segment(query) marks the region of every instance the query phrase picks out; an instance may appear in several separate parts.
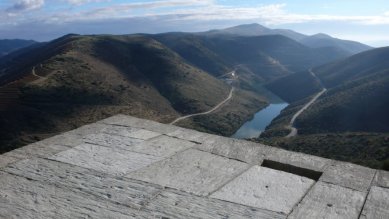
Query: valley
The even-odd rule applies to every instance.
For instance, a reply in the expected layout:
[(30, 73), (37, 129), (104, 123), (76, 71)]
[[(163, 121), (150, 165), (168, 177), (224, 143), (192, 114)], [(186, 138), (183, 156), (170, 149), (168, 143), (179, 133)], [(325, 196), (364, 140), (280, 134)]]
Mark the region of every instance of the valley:
[[(341, 40), (322, 34), (309, 36), (289, 30), (266, 28), (257, 24), (250, 24), (225, 29), (194, 33), (176, 33), (113, 35), (83, 35), (69, 34), (49, 42), (27, 45), (0, 58), (0, 131), (0, 151), (5, 152), (26, 144), (120, 113), (215, 134), (250, 139), (279, 147), (380, 168), (384, 168), (389, 156), (388, 147), (379, 145), (386, 139), (389, 121), (385, 112), (389, 110), (386, 96), (389, 92), (387, 82), (387, 48), (375, 49), (357, 42)], [(375, 151), (365, 158), (366, 146)]]

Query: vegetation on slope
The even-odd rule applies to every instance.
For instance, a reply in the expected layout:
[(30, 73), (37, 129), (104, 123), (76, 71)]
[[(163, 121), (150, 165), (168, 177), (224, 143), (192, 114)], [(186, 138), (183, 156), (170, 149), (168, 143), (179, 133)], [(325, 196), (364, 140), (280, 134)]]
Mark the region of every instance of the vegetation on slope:
[[(25, 53), (7, 61), (9, 67), (3, 69), (2, 79), (6, 80), (18, 78), (15, 83), (8, 84), (0, 88), (0, 108), (1, 112), (0, 123), (1, 136), (0, 143), (2, 152), (9, 150), (23, 144), (41, 139), (115, 114), (122, 113), (164, 122), (168, 122), (182, 114), (205, 111), (217, 104), (227, 96), (230, 89), (228, 85), (199, 69), (188, 64), (179, 56), (166, 47), (153, 39), (141, 36), (67, 36)], [(10, 92), (14, 93), (13, 98), (6, 98)], [(31, 74), (34, 66), (36, 75)]]
[(289, 150), (305, 153), (328, 158), (350, 162), (379, 169), (389, 170), (389, 133), (375, 133), (371, 132), (367, 133), (353, 132), (347, 132), (345, 133), (328, 133), (308, 135), (303, 135), (291, 138), (263, 138), (256, 140), (262, 143), (268, 144)]
[(290, 103), (300, 100), (319, 92), (322, 88), (319, 81), (307, 70), (302, 72), (292, 74), (273, 81), (265, 85), (267, 88), (284, 100)]
[(295, 125), (298, 129), (298, 136), (291, 138), (283, 138), (288, 131), (284, 128), (294, 113), (303, 106), (304, 99), (289, 105), (272, 123), (261, 137), (260, 141), (284, 148), (336, 159), (344, 160), (378, 168), (384, 168), (389, 169), (389, 147), (388, 143), (389, 123), (389, 97), (389, 66), (385, 58), (389, 53), (389, 48), (381, 48), (356, 55), (344, 60), (313, 69), (330, 89), (309, 108), (297, 118)]

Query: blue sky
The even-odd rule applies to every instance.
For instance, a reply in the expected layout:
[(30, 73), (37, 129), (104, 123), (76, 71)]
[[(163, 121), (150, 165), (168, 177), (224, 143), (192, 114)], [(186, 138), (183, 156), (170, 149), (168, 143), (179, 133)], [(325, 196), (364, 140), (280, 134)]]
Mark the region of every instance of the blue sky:
[(335, 37), (360, 41), (375, 46), (389, 46), (389, 1), (384, 0), (279, 0), (145, 0), (0, 0), (0, 38), (14, 38), (33, 39), (41, 41), (49, 40), (68, 33), (91, 34), (124, 34), (141, 32), (146, 33), (153, 33), (175, 31), (204, 31), (210, 29), (221, 28), (248, 23), (258, 23), (273, 28), (287, 28), (306, 34), (313, 34), (321, 32), (329, 34)]

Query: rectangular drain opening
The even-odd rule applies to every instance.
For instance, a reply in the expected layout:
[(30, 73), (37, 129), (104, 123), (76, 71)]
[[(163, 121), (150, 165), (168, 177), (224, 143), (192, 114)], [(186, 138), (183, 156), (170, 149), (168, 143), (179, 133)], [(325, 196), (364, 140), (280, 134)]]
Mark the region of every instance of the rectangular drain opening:
[(299, 167), (274, 161), (270, 160), (264, 160), (261, 166), (277, 170), (290, 173), (304, 177), (306, 177), (316, 181), (321, 177), (322, 173), (323, 172), (316, 171), (309, 169)]

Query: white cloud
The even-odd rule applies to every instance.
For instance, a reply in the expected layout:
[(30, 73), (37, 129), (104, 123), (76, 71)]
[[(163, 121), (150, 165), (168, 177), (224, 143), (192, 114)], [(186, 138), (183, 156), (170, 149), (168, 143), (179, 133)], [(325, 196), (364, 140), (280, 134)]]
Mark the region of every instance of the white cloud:
[(101, 2), (108, 2), (111, 0), (64, 0), (64, 1), (73, 5), (80, 5), (88, 3)]
[(19, 0), (11, 6), (11, 7), (6, 10), (11, 11), (24, 11), (37, 9), (42, 7), (45, 3), (45, 1), (43, 0)]

